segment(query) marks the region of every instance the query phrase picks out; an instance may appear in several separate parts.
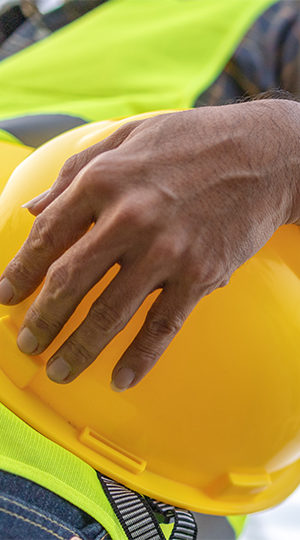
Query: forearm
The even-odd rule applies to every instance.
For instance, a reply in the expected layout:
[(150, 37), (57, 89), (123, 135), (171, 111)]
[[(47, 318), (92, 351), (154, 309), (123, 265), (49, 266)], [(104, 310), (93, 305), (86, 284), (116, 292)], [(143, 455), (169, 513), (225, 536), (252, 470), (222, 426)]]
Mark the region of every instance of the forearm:
[[(285, 101), (280, 101), (280, 108), (283, 109), (281, 113), (283, 120), (283, 125), (288, 131), (287, 136), (289, 137), (290, 145), (290, 151), (286, 156), (283, 152), (282, 159), (286, 162), (288, 179), (287, 185), (290, 185), (291, 205), (290, 215), (288, 217), (287, 223), (296, 223), (300, 225), (300, 103), (295, 101)], [(278, 107), (279, 103), (275, 100), (272, 100), (274, 107)], [(286, 132), (284, 128), (283, 137)]]
[[(261, 141), (261, 151), (262, 167), (266, 166), (267, 162), (274, 160), (272, 172), (272, 176), (269, 180), (270, 192), (272, 192), (274, 210), (281, 208), (281, 220), (280, 225), (294, 223), (300, 224), (300, 103), (296, 100), (292, 94), (272, 90), (254, 97), (255, 102), (263, 107), (262, 112), (265, 124), (272, 135), (274, 144), (264, 144), (264, 136)], [(259, 137), (260, 129), (255, 133)]]

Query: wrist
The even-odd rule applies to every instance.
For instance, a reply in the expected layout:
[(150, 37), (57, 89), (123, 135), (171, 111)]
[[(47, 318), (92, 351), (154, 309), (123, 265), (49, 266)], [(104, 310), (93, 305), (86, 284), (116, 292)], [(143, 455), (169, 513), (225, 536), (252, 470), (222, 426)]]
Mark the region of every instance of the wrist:
[(286, 138), (285, 142), (282, 146), (282, 152), (281, 159), (285, 162), (286, 168), (286, 173), (282, 179), (282, 186), (285, 191), (287, 203), (286, 214), (284, 224), (291, 224), (295, 223), (300, 224), (300, 103), (293, 101), (289, 101), (285, 100), (280, 102), (281, 113), (282, 117), (282, 139)]
[[(254, 206), (253, 211), (261, 212), (261, 219), (269, 218), (274, 230), (285, 224), (300, 223), (300, 103), (291, 100), (263, 99), (262, 100), (220, 107), (224, 112), (222, 120), (222, 128), (231, 132), (230, 144), (235, 157), (242, 160), (241, 171), (245, 164), (253, 174), (253, 185), (260, 198), (254, 197)], [(232, 156), (231, 152), (224, 153), (224, 161), (226, 165), (226, 155)], [(216, 123), (215, 129), (219, 128)]]

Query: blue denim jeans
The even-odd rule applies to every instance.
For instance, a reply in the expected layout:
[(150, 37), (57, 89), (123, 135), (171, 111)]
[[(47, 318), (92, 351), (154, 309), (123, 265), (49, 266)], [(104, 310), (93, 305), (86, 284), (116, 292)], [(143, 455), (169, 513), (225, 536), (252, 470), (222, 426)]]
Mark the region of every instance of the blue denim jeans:
[(0, 540), (70, 540), (74, 535), (83, 540), (107, 540), (111, 538), (99, 522), (71, 503), (45, 488), (25, 478), (0, 470)]

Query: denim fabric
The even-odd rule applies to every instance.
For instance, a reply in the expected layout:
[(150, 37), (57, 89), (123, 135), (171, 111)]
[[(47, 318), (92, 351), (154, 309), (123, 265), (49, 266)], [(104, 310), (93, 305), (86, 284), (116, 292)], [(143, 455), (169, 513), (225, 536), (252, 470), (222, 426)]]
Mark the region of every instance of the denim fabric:
[(110, 540), (110, 536), (104, 529), (102, 525), (85, 512), (49, 490), (25, 478), (0, 470), (0, 540), (69, 540), (75, 535), (84, 540)]

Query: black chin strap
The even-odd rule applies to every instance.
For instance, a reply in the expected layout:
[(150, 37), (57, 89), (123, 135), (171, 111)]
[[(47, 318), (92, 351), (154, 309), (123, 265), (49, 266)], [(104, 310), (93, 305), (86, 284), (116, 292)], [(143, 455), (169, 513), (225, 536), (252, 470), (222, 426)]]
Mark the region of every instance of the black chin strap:
[(148, 497), (144, 497), (136, 492), (131, 490), (111, 479), (104, 476), (97, 472), (98, 477), (105, 493), (117, 516), (123, 528), (128, 540), (165, 540), (164, 536), (157, 520), (155, 513), (163, 516), (165, 523), (174, 523), (172, 533), (169, 540), (196, 540), (197, 536), (197, 525), (191, 512), (157, 501)]

